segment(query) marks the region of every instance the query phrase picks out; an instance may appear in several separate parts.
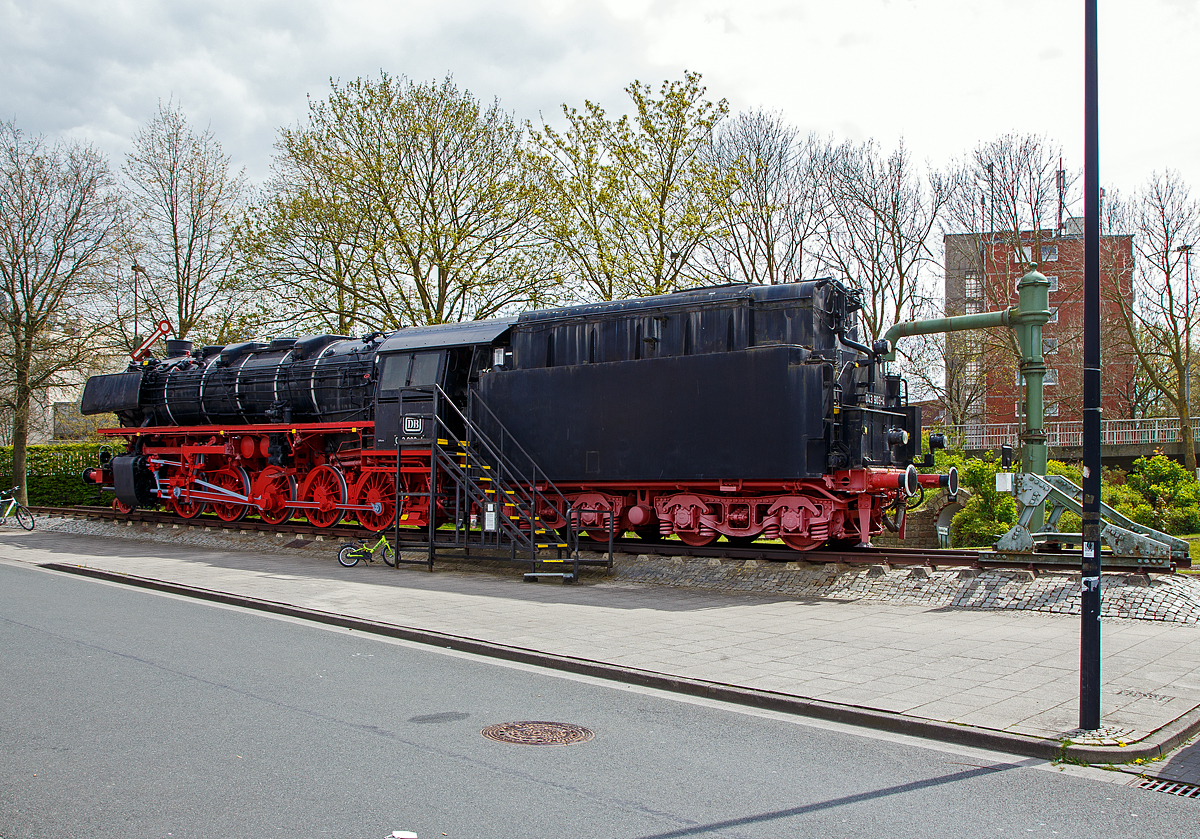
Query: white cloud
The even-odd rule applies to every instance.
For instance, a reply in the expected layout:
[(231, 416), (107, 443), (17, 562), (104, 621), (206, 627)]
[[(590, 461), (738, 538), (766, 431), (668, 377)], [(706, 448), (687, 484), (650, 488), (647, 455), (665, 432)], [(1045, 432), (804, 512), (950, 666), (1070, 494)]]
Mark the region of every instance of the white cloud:
[[(257, 179), (265, 177), (277, 128), (304, 119), (308, 95), (322, 99), (331, 77), (345, 80), (387, 72), (427, 81), (452, 73), (458, 83), (486, 101), (496, 97), (521, 119), (556, 118), (560, 104), (596, 100), (613, 113), (626, 109), (622, 88), (635, 78), (654, 84), (688, 69), (701, 72), (712, 98), (727, 98), (734, 109), (761, 107), (780, 111), (801, 129), (893, 145), (902, 135), (916, 156), (942, 165), (982, 141), (1008, 131), (1043, 133), (1064, 146), (1071, 167), (1082, 163), (1082, 6), (1059, 1), (863, 0), (833, 4), (816, 0), (556, 0), (427, 2), (374, 0), (322, 3), (315, 0), (0, 0), (0, 119), (14, 119), (25, 131), (89, 139), (120, 161), (134, 131), (152, 115), (160, 99), (180, 102), (195, 125), (210, 125), (229, 153)], [(1200, 117), (1186, 99), (1199, 62), (1192, 47), (1200, 33), (1196, 4), (1169, 0), (1148, 0), (1139, 4), (1101, 4), (1102, 178), (1132, 190), (1154, 169), (1177, 168), (1200, 191)]]

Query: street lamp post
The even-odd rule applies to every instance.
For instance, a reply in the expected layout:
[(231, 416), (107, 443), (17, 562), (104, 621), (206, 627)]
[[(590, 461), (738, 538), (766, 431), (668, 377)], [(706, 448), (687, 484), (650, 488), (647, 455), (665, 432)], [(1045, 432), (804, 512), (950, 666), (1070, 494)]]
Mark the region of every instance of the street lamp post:
[(1190, 341), (1191, 321), (1190, 298), (1190, 255), (1192, 248), (1192, 244), (1184, 244), (1176, 248), (1177, 252), (1184, 255), (1185, 263), (1185, 339), (1186, 343), (1185, 354), (1185, 402), (1189, 424), (1191, 419), (1190, 396), (1191, 383), (1190, 378), (1190, 366), (1191, 346)]
[(133, 347), (139, 346), (138, 333), (138, 273), (145, 275), (148, 282), (149, 280), (148, 275), (144, 268), (137, 263), (135, 259), (131, 267), (133, 274), (134, 297), (133, 314)]

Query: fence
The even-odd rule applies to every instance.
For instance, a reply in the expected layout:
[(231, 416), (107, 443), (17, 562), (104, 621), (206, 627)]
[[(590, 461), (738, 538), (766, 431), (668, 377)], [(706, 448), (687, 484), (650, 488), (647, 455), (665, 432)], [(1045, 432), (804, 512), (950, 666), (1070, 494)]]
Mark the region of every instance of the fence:
[[(1157, 418), (1129, 420), (1102, 420), (1101, 425), (1101, 444), (1115, 446), (1142, 446), (1149, 450), (1159, 445), (1179, 443), (1181, 439), (1179, 418)], [(969, 451), (988, 450), (996, 451), (1003, 445), (1018, 446), (1022, 427), (1019, 423), (986, 425), (976, 424), (946, 426), (941, 430), (946, 436), (948, 446)], [(1044, 430), (1048, 447), (1083, 447), (1083, 425), (1081, 421), (1045, 423)], [(1200, 416), (1190, 419), (1194, 441), (1200, 439)]]

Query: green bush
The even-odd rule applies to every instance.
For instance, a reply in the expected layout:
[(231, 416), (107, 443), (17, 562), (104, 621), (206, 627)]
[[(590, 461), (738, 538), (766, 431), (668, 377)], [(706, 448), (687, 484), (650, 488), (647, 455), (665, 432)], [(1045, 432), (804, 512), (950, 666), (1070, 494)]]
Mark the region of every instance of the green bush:
[(1200, 484), (1185, 467), (1161, 454), (1136, 459), (1120, 493), (1110, 494), (1117, 504), (1107, 498), (1103, 499), (1120, 512), (1141, 524), (1176, 535), (1200, 531)]
[(1011, 495), (995, 492), (995, 475), (1003, 469), (990, 451), (984, 459), (966, 458), (959, 452), (938, 452), (935, 456), (938, 471), (944, 473), (952, 465), (958, 467), (961, 486), (970, 490), (971, 497), (952, 520), (951, 532), (952, 546), (957, 547), (989, 545), (1010, 528), (1016, 519), (1016, 504)]
[[(84, 468), (98, 465), (98, 455), (101, 447), (112, 447), (112, 443), (77, 443), (28, 446), (26, 462), (28, 504), (35, 506), (58, 506), (93, 505), (102, 502), (98, 488), (84, 483), (81, 476)], [(12, 465), (12, 447), (0, 447), (0, 487), (7, 489), (14, 485)]]
[[(1128, 474), (1119, 469), (1103, 469), (1101, 496), (1103, 502), (1139, 524), (1176, 535), (1200, 532), (1200, 484), (1186, 468), (1161, 454), (1137, 459)], [(995, 493), (995, 474), (1002, 470), (994, 453), (988, 452), (983, 459), (966, 457), (960, 452), (937, 452), (935, 471), (944, 474), (951, 465), (958, 467), (961, 485), (971, 491), (972, 497), (953, 519), (951, 535), (955, 547), (989, 545), (1016, 522), (1016, 504), (1011, 495)], [(1080, 465), (1050, 460), (1047, 465), (1047, 474), (1063, 476), (1078, 486), (1083, 485)], [(1060, 532), (1081, 532), (1081, 521), (1077, 514), (1066, 510), (1060, 517), (1057, 528)]]

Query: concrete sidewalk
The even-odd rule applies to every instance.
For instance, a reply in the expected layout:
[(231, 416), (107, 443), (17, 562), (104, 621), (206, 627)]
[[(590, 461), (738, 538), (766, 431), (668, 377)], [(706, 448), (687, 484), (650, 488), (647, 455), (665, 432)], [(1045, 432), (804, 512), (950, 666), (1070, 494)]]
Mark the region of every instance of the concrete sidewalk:
[[(652, 677), (720, 688), (772, 701), (792, 699), (802, 713), (806, 702), (828, 718), (846, 718), (948, 739), (1004, 743), (1070, 740), (1096, 748), (1078, 753), (1114, 762), (1144, 754), (1200, 721), (1200, 627), (1153, 621), (1105, 620), (1103, 630), (1103, 731), (1085, 736), (1077, 732), (1079, 620), (1065, 615), (716, 593), (600, 581), (572, 587), (524, 584), (518, 573), (500, 574), (363, 566), (347, 569), (337, 564), (332, 543), (327, 555), (294, 556), (168, 545), (156, 542), (40, 530), (33, 533), (0, 530), (0, 559), (42, 565), (54, 563), (158, 581), (392, 627), (400, 627), (568, 660), (598, 663), (642, 683), (655, 683)], [(1200, 784), (1200, 746), (1186, 746), (1166, 760), (1146, 763), (1137, 770)]]

